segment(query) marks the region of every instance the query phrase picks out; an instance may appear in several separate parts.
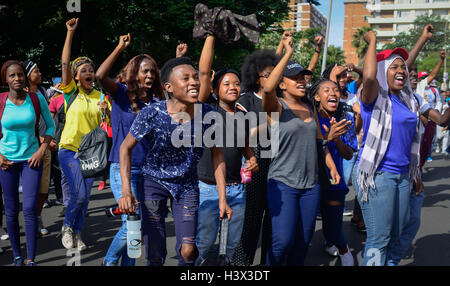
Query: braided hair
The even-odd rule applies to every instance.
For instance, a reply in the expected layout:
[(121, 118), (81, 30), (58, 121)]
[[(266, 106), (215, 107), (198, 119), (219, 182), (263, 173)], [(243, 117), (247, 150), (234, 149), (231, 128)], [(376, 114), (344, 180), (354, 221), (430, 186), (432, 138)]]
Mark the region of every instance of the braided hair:
[[(315, 82), (311, 87), (309, 91), (309, 97), (310, 101), (314, 103), (313, 104), (318, 114), (319, 113), (320, 107), (320, 102), (316, 101), (314, 97), (318, 93), (320, 88), (323, 83), (327, 82), (331, 82), (337, 85), (337, 83), (327, 78), (322, 77), (320, 80)], [(343, 119), (349, 121), (353, 120), (349, 114), (352, 110), (352, 107), (343, 102), (339, 101), (337, 109), (334, 115), (336, 122), (338, 122)], [(352, 137), (356, 138), (356, 131), (353, 123), (348, 130), (343, 136), (348, 137), (348, 139), (352, 138)]]

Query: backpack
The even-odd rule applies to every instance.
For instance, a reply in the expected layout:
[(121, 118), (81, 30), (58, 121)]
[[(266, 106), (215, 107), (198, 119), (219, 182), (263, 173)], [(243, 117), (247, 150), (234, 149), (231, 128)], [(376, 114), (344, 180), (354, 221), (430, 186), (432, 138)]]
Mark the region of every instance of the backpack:
[(64, 128), (66, 119), (66, 114), (69, 109), (69, 108), (76, 98), (78, 94), (78, 88), (71, 97), (68, 102), (66, 110), (65, 109), (65, 104), (62, 104), (57, 111), (57, 112), (54, 117), (55, 129), (55, 134), (54, 138), (56, 142), (56, 146), (59, 146), (60, 141), (62, 132)]
[(74, 158), (79, 160), (81, 169), (82, 177), (87, 178), (96, 177), (104, 172), (107, 167), (108, 161), (108, 136), (106, 131), (99, 126), (92, 130), (87, 134), (82, 137), (81, 143), (76, 154)]
[[(28, 95), (29, 95), (33, 105), (35, 112), (36, 117), (35, 130), (35, 135), (38, 141), (39, 146), (40, 145), (39, 132), (39, 125), (41, 114), (41, 110), (39, 98), (37, 94), (35, 93), (29, 92)], [(3, 136), (1, 129), (2, 131), (1, 121), (8, 96), (8, 92), (3, 92), (5, 93), (0, 93), (0, 140)]]

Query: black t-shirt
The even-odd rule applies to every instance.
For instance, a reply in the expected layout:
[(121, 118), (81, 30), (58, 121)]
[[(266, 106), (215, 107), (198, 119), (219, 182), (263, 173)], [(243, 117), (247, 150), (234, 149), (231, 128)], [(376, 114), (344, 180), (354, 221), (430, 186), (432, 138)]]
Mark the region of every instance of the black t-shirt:
[[(252, 112), (256, 114), (257, 120), (257, 125), (265, 127), (266, 133), (266, 138), (270, 140), (269, 132), (267, 126), (267, 114), (264, 110), (262, 106), (262, 98), (253, 92), (247, 92), (242, 95), (238, 100), (236, 105), (242, 107), (247, 112)], [(262, 147), (260, 143), (261, 138), (258, 134), (257, 140), (258, 148), (262, 150), (271, 150), (270, 145)], [(255, 145), (250, 147), (256, 147)], [(266, 145), (268, 144), (263, 144)]]
[[(237, 120), (233, 120), (234, 130), (231, 132), (231, 126), (227, 125), (227, 112), (221, 107), (216, 99), (211, 95), (206, 103), (210, 105), (218, 111), (223, 120), (223, 145), (216, 147), (221, 147), (224, 156), (226, 167), (226, 183), (241, 182), (240, 171), (242, 163), (242, 158), (245, 147), (245, 141), (248, 137), (249, 131), (248, 122), (246, 121), (242, 128), (238, 128), (238, 124)], [(199, 179), (216, 183), (214, 175), (214, 170), (212, 162), (211, 149), (205, 148), (202, 156), (199, 162), (197, 171), (198, 173)], [(234, 143), (227, 144), (227, 135), (233, 135)], [(244, 116), (244, 112), (238, 110), (236, 113)], [(243, 141), (244, 145), (241, 145)]]

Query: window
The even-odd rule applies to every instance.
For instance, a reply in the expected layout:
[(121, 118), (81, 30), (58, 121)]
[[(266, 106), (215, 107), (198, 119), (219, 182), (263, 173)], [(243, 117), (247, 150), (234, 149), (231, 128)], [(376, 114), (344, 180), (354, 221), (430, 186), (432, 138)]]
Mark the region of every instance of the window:
[(446, 10), (433, 10), (433, 15), (442, 16), (446, 16), (448, 15), (448, 11)]
[(407, 10), (403, 10), (401, 11), (397, 11), (397, 17), (409, 17), (411, 15), (411, 11)]
[(400, 32), (407, 32), (409, 30), (410, 26), (409, 24), (397, 24), (397, 31)]
[(428, 15), (428, 10), (416, 10), (415, 13), (416, 18), (417, 16)]

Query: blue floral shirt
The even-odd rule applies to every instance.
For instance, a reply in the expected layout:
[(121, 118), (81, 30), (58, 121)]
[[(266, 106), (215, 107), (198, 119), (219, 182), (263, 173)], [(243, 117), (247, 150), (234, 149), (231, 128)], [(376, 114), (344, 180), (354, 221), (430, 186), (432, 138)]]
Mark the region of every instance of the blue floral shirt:
[[(162, 185), (171, 193), (174, 198), (182, 198), (185, 193), (194, 189), (198, 189), (198, 184), (197, 165), (203, 153), (203, 148), (207, 147), (212, 148), (209, 142), (205, 141), (205, 131), (211, 133), (215, 120), (206, 120), (205, 115), (209, 118), (218, 116), (218, 112), (209, 105), (202, 103), (197, 104), (194, 118), (189, 121), (185, 120), (185, 123), (179, 123), (173, 120), (169, 114), (167, 108), (167, 101), (165, 100), (160, 102), (152, 104), (142, 109), (134, 121), (129, 132), (136, 140), (140, 141), (145, 137), (149, 145), (148, 151), (142, 169), (143, 175)], [(207, 114), (212, 111), (213, 113)]]

